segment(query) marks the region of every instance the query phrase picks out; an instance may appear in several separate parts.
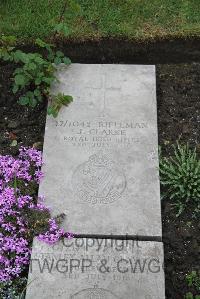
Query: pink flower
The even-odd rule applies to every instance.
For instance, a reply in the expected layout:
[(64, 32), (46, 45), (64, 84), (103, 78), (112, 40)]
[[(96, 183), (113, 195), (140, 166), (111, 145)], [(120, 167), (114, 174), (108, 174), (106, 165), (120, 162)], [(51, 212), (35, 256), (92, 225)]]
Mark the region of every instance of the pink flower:
[[(36, 149), (21, 147), (18, 159), (10, 156), (0, 156), (0, 280), (3, 282), (7, 282), (19, 276), (29, 263), (31, 251), (31, 245), (27, 238), (27, 234), (29, 231), (29, 225), (24, 212), (33, 209), (40, 211), (47, 211), (51, 210), (44, 204), (44, 196), (39, 196), (37, 203), (35, 198), (29, 194), (25, 194), (31, 181), (38, 185), (43, 176), (41, 169), (42, 163), (42, 153)], [(53, 244), (63, 237), (69, 235), (63, 229), (59, 227), (55, 219), (49, 218), (49, 229), (44, 233), (39, 235), (38, 239), (43, 241), (49, 244)], [(24, 185), (26, 188), (20, 188)]]

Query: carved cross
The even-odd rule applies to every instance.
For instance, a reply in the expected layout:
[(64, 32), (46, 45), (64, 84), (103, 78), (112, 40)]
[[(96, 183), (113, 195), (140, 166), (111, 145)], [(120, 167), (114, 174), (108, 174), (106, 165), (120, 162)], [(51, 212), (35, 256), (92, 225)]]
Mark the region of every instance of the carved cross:
[[(106, 108), (107, 105), (106, 100), (106, 91), (118, 91), (118, 93), (121, 89), (121, 87), (117, 88), (113, 87), (106, 87), (106, 75), (104, 72), (102, 75), (101, 82), (101, 86), (99, 87), (86, 86), (85, 88), (91, 90), (100, 90), (101, 92), (102, 101), (101, 102), (100, 115), (98, 116), (103, 117), (105, 117), (107, 113)], [(75, 102), (75, 103), (79, 105), (82, 104), (89, 104), (92, 102), (88, 100), (88, 98), (86, 99), (80, 96), (76, 98), (79, 100)]]

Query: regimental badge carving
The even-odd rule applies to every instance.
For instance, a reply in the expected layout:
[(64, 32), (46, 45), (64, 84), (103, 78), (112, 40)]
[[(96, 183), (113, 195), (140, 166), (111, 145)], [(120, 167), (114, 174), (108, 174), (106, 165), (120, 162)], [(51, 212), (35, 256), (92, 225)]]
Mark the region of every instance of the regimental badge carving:
[(72, 178), (72, 182), (74, 193), (76, 198), (82, 202), (95, 204), (99, 203), (106, 204), (111, 203), (119, 199), (124, 191), (126, 187), (126, 179), (122, 169), (118, 166), (116, 162), (112, 161), (108, 156), (100, 152), (89, 157), (89, 160), (78, 166), (74, 173)]
[(96, 288), (92, 288), (84, 289), (77, 293), (71, 296), (70, 299), (119, 299), (119, 297), (114, 294), (110, 291), (105, 289), (94, 287)]

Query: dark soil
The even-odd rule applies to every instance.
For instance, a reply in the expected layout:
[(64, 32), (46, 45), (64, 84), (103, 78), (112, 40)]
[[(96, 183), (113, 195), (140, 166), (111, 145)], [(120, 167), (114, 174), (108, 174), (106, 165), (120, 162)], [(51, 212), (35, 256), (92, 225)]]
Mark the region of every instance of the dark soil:
[[(178, 139), (185, 143), (189, 142), (197, 147), (200, 153), (200, 129), (199, 125), (200, 121), (200, 64), (194, 63), (190, 64), (185, 64), (157, 65), (157, 88), (158, 110), (159, 143), (163, 146), (164, 152), (170, 154), (170, 145), (174, 143)], [(190, 208), (177, 219), (170, 203), (166, 201), (162, 205), (163, 231), (163, 237), (165, 248), (166, 286), (166, 299), (183, 299), (185, 294), (188, 290), (186, 285), (185, 278), (186, 273), (196, 269), (200, 270), (200, 225), (198, 219), (193, 219)], [(17, 154), (20, 145), (43, 147), (42, 146), (44, 135), (46, 112), (46, 104), (41, 105), (34, 109), (28, 109), (18, 105), (16, 96), (11, 93), (11, 78), (13, 67), (9, 64), (0, 66), (0, 154)], [(14, 139), (18, 141), (16, 146), (11, 146)]]
[(93, 62), (96, 63), (117, 63), (121, 62), (125, 63), (146, 64), (155, 64), (172, 63), (176, 63), (194, 61), (200, 61), (200, 38), (181, 38), (177, 39), (167, 39), (143, 41), (139, 42), (129, 40), (103, 39), (99, 41), (69, 42), (64, 44), (60, 43), (60, 46), (63, 50), (73, 61), (89, 63)]
[[(183, 143), (189, 142), (192, 145), (197, 147), (197, 150), (200, 154), (200, 64), (194, 63), (193, 64), (165, 65), (161, 65), (157, 66), (157, 86), (158, 118), (159, 143), (162, 147), (166, 155), (169, 155), (173, 144), (178, 140)], [(163, 238), (165, 249), (166, 299), (184, 299), (185, 293), (189, 291), (185, 282), (185, 275), (193, 270), (200, 270), (200, 226), (199, 219), (192, 216), (192, 211), (193, 207), (188, 208), (178, 219), (176, 216), (176, 212), (168, 201), (164, 201), (162, 205), (163, 233)]]
[[(68, 56), (70, 57), (73, 62), (84, 63), (119, 63), (142, 64), (154, 64), (177, 63), (194, 62), (192, 61), (200, 62), (200, 37), (195, 37), (185, 38), (181, 37), (176, 39), (172, 39), (164, 38), (159, 40), (157, 39), (152, 39), (141, 41), (130, 40), (121, 38), (122, 39), (113, 39), (103, 38), (99, 40), (87, 40), (81, 41), (67, 40), (49, 40), (53, 43), (56, 43), (61, 50)], [(35, 51), (37, 47), (28, 45), (29, 46), (23, 45), (21, 47), (25, 52), (30, 50)], [(41, 51), (40, 47), (37, 51)]]
[[(46, 104), (42, 103), (35, 108), (27, 108), (24, 106), (20, 106), (17, 102), (18, 98), (12, 93), (12, 75), (14, 68), (11, 64), (4, 64), (0, 66), (0, 154), (8, 154), (17, 155), (19, 146), (33, 146), (34, 143), (38, 143), (35, 145), (41, 147), (43, 141), (46, 116)], [(17, 141), (17, 146), (12, 146), (13, 139)]]

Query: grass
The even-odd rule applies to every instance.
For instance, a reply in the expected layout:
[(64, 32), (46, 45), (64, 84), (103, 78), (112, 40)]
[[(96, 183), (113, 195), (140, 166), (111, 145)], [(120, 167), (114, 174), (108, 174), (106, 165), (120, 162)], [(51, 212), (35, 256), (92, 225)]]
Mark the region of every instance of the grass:
[(62, 20), (68, 26), (70, 33), (68, 39), (72, 40), (99, 39), (105, 37), (116, 38), (125, 38), (139, 40), (156, 38), (175, 37), (199, 36), (200, 32), (200, 0), (68, 0), (65, 8), (65, 0), (0, 0), (0, 33), (7, 35), (15, 35), (22, 41), (26, 42), (36, 38), (36, 37), (47, 38), (51, 37), (54, 26)]

